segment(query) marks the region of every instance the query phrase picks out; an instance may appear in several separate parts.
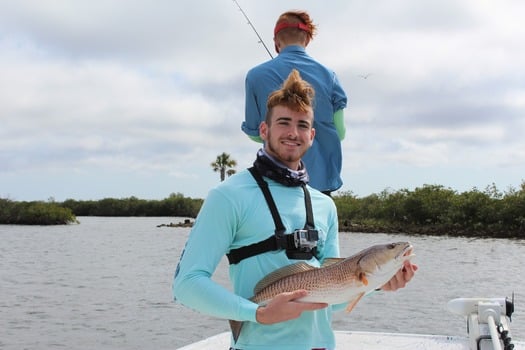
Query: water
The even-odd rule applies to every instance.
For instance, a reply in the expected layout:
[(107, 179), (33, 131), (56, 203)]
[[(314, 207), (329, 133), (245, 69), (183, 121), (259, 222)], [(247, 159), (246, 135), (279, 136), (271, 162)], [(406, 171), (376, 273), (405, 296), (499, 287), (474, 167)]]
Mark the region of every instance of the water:
[[(196, 313), (171, 301), (171, 283), (174, 270), (189, 232), (187, 228), (156, 228), (158, 224), (183, 221), (178, 218), (102, 218), (80, 217), (81, 225), (57, 226), (20, 226), (0, 225), (0, 350), (40, 349), (151, 349), (172, 349), (228, 329), (227, 322)], [(362, 300), (351, 313), (339, 312), (334, 317), (334, 329), (465, 335), (465, 320), (448, 312), (445, 307), (447, 300), (458, 297), (506, 297), (515, 291), (516, 307), (512, 325), (513, 338), (525, 341), (525, 241), (422, 237), (399, 235), (350, 233), (341, 235), (342, 255), (350, 255), (372, 244), (409, 239), (414, 245), (419, 272), (407, 288), (394, 293), (380, 293)], [(227, 287), (227, 264), (223, 259), (213, 279)]]

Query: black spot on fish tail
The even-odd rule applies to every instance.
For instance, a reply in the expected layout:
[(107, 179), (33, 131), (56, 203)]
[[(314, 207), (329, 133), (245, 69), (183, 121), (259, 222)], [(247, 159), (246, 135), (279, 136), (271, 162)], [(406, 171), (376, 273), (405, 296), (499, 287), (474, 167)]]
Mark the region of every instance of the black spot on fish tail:
[(244, 322), (232, 320), (229, 320), (230, 327), (231, 329), (234, 342), (235, 343), (236, 343), (240, 335), (241, 330), (244, 323)]

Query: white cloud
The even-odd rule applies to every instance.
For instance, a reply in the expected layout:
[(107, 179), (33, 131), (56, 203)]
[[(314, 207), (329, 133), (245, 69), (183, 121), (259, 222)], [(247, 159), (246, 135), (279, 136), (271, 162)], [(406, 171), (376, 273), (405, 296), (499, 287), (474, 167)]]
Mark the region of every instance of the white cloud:
[[(244, 109), (244, 75), (249, 68), (270, 58), (234, 3), (210, 1), (130, 1), (78, 2), (58, 1), (51, 4), (26, 0), (4, 2), (0, 18), (0, 195), (8, 194), (16, 199), (85, 198), (126, 195), (160, 198), (174, 192), (203, 197), (218, 180), (209, 165), (221, 151), (230, 153), (242, 168), (250, 165), (259, 145), (250, 141), (240, 130)], [(335, 1), (328, 6), (315, 0), (271, 3), (239, 1), (269, 49), (273, 51), (272, 28), (279, 13), (294, 8), (306, 8), (319, 26), (319, 33), (307, 51), (336, 71), (350, 98), (346, 114), (347, 137), (343, 144), (345, 157), (343, 189), (363, 195), (388, 187), (417, 187), (430, 180), (450, 187), (483, 187), (493, 181), (502, 187), (520, 184), (525, 170), (525, 145), (523, 140), (525, 93), (523, 82), (525, 78), (525, 47), (521, 42), (525, 32), (520, 15), (525, 9), (523, 2), (433, 1), (423, 3), (412, 0), (370, 2), (360, 1)]]

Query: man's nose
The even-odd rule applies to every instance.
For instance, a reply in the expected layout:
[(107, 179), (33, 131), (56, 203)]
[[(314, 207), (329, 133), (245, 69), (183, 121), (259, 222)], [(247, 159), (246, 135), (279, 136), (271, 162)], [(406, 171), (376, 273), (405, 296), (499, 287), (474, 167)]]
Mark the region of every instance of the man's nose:
[(288, 135), (289, 137), (293, 137), (293, 138), (297, 137), (298, 133), (298, 127), (296, 126), (291, 125), (288, 129)]

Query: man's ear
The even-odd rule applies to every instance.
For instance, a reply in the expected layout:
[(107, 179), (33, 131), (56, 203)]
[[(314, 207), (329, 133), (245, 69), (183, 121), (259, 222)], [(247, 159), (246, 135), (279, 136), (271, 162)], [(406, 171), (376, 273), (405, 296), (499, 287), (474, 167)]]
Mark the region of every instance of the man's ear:
[(260, 123), (259, 128), (259, 134), (262, 140), (265, 141), (267, 140), (268, 126), (266, 122), (264, 121)]
[(311, 135), (310, 146), (312, 145), (315, 137), (316, 131), (313, 127), (311, 130)]
[(279, 55), (280, 49), (279, 51), (278, 39), (277, 41), (276, 37), (273, 38), (274, 42), (274, 46), (276, 53), (278, 53)]

